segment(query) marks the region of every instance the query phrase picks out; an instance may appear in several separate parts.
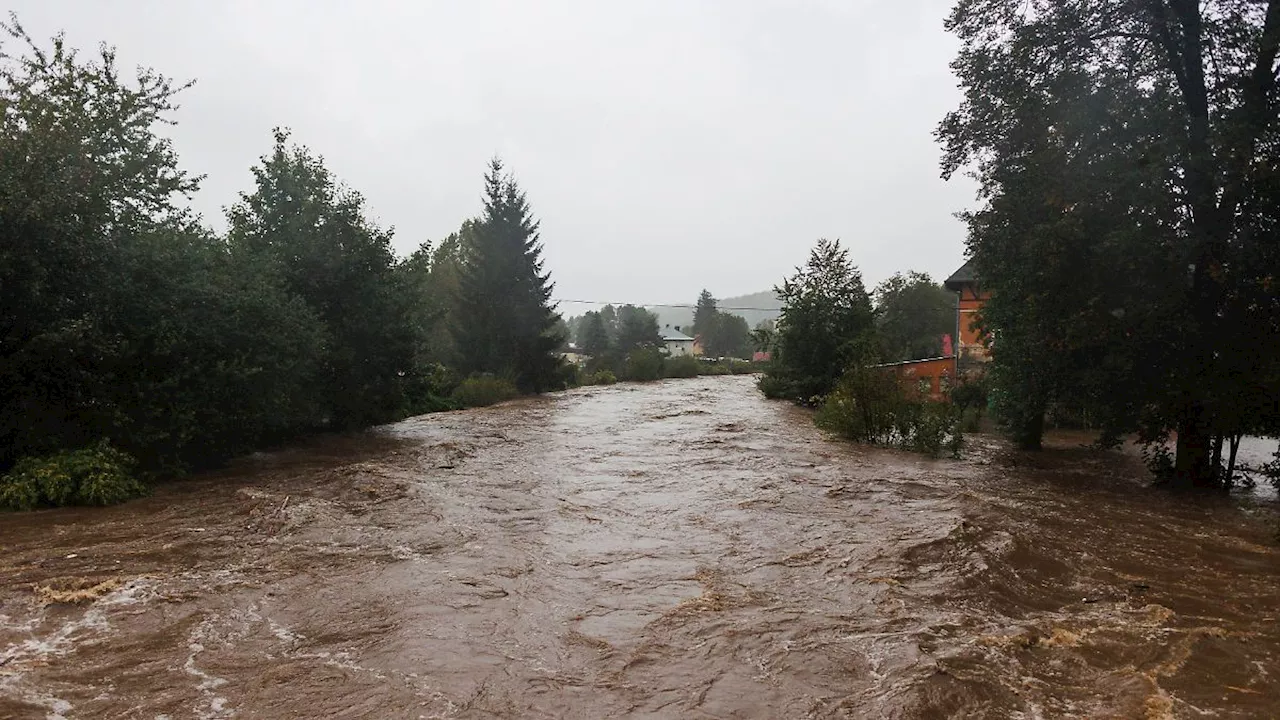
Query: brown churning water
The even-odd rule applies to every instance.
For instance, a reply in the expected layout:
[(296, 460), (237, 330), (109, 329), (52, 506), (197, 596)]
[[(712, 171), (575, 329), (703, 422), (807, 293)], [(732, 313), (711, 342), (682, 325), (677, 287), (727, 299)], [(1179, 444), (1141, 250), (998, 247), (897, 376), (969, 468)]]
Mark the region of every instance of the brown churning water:
[(1037, 456), (1009, 454), (989, 440), (975, 439), (964, 461), (934, 460), (825, 441), (802, 412), (760, 399), (749, 378), (732, 377), (586, 389), (489, 409), (416, 418), (358, 437), (321, 439), (294, 450), (252, 458), (227, 471), (164, 487), (154, 497), (107, 510), (59, 510), (0, 518), (0, 718), (330, 718), (1269, 718), (1280, 717), (1280, 556), (1264, 501), (1175, 497), (1145, 487), (1132, 457), (1062, 446)]

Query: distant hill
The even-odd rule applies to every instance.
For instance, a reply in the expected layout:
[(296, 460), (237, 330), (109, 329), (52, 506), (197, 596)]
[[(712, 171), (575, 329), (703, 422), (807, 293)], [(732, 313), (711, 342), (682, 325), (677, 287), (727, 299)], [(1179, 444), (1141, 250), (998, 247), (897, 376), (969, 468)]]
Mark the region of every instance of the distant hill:
[[(783, 304), (772, 291), (764, 291), (740, 296), (718, 299), (718, 306), (725, 312), (738, 315), (744, 318), (752, 329), (763, 320), (776, 320)], [(665, 325), (685, 327), (693, 324), (693, 308), (650, 307), (648, 309), (658, 315), (660, 324)]]

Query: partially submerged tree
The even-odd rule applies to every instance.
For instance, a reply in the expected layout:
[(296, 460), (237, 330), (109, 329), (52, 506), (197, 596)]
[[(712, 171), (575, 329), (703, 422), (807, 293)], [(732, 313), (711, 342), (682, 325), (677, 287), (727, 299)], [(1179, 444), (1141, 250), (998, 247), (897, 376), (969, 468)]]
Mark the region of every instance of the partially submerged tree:
[[(1036, 445), (1043, 404), (1055, 394), (1080, 392), (1096, 399), (1110, 437), (1135, 430), (1155, 445), (1176, 432), (1175, 477), (1186, 486), (1220, 485), (1213, 438), (1244, 432), (1239, 404), (1259, 388), (1253, 379), (1276, 377), (1277, 342), (1274, 279), (1280, 271), (1274, 240), (1280, 206), (1280, 94), (1277, 90), (1277, 60), (1280, 55), (1280, 0), (961, 0), (947, 23), (964, 44), (954, 65), (966, 98), (938, 130), (945, 147), (944, 176), (968, 166), (979, 180), (986, 206), (970, 216), (970, 248), (984, 285), (995, 294), (984, 314), (997, 334), (994, 353), (998, 392), (1021, 399), (1024, 444)], [(1280, 427), (1274, 408), (1251, 426)]]

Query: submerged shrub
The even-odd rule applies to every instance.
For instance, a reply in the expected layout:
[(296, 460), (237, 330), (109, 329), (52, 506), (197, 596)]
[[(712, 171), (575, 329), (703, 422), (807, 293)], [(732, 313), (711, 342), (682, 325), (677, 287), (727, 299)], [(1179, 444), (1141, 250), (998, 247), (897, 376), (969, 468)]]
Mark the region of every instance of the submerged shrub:
[(41, 503), (41, 496), (40, 485), (34, 476), (25, 473), (21, 474), (12, 472), (0, 478), (0, 509), (25, 511), (38, 507)]
[(632, 381), (651, 381), (660, 379), (663, 375), (664, 358), (662, 352), (656, 348), (637, 348), (628, 354), (625, 365), (625, 379)]
[(618, 382), (616, 375), (610, 370), (606, 369), (602, 369), (595, 372), (584, 375), (581, 381), (581, 385), (612, 385)]
[(834, 391), (823, 400), (815, 417), (816, 425), (852, 441), (903, 448), (932, 455), (946, 450), (954, 455), (959, 453), (963, 440), (961, 411), (951, 404), (932, 401), (905, 390), (895, 375), (873, 368), (859, 368), (848, 371), (838, 383)]
[(704, 360), (699, 362), (700, 367), (698, 371), (700, 375), (713, 376), (727, 375), (730, 374), (730, 368), (727, 364), (715, 361), (708, 361)]
[(461, 407), (467, 408), (488, 406), (518, 397), (520, 393), (514, 384), (509, 380), (485, 374), (471, 377), (461, 382), (452, 394), (453, 400)]
[(695, 358), (687, 355), (673, 358), (666, 358), (663, 370), (665, 378), (692, 378), (697, 377), (700, 373), (700, 362)]
[(42, 458), (22, 458), (0, 482), (0, 507), (15, 510), (28, 510), (43, 505), (57, 506), (72, 505), (106, 505), (117, 504), (146, 494), (147, 488), (132, 472), (137, 463), (129, 455), (113, 448), (104, 441), (83, 449), (62, 452)]

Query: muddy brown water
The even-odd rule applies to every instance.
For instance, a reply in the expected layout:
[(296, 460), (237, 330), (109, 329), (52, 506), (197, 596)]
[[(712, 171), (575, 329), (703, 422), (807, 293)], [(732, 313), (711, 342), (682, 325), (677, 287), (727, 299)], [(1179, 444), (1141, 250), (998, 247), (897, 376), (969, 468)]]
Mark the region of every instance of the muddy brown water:
[(748, 377), (592, 388), (481, 410), (421, 417), (355, 437), (322, 439), (297, 449), (249, 458), (230, 470), (163, 487), (152, 497), (112, 509), (51, 511), (0, 517), (0, 717), (27, 718), (1196, 718), (1280, 718), (1280, 555), (1267, 502), (1177, 497), (1144, 487), (1132, 458), (1073, 448), (1069, 438), (1041, 456), (1017, 455), (978, 437), (963, 460), (936, 460), (828, 441), (799, 410), (760, 399)]

